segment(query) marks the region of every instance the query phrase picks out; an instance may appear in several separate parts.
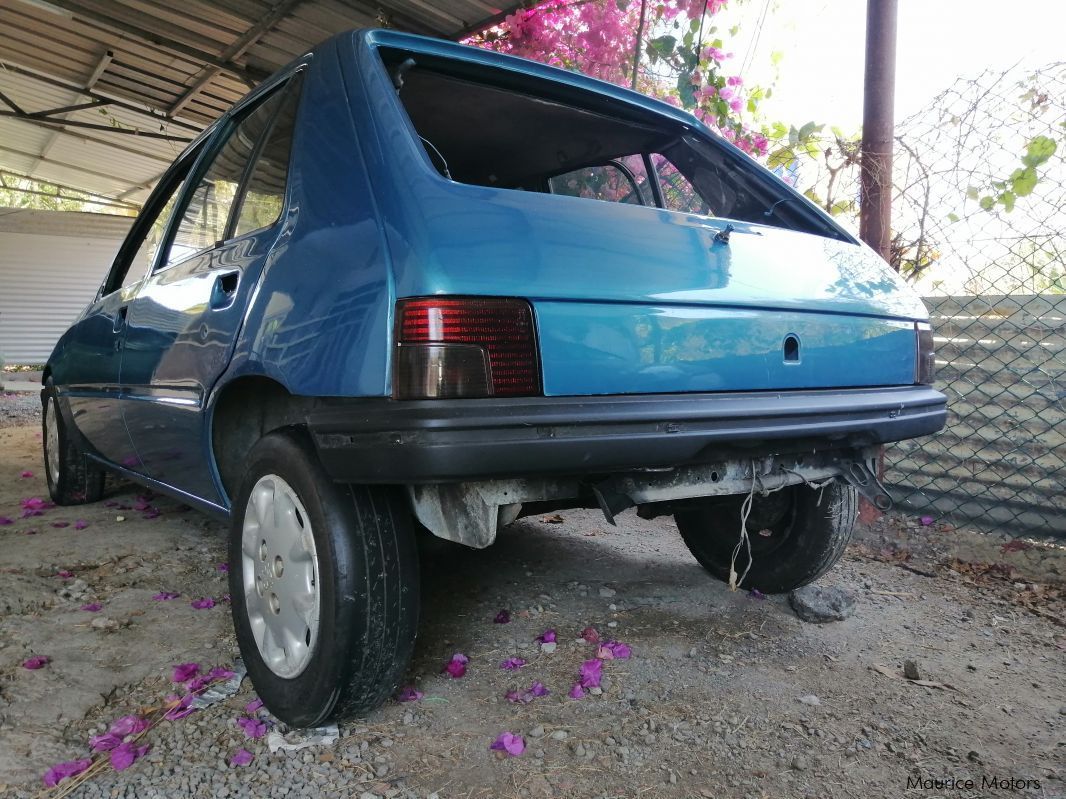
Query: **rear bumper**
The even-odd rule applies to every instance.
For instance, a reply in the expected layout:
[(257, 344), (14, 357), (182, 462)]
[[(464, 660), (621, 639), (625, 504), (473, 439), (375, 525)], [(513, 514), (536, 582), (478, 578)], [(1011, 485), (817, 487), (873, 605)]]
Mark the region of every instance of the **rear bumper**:
[(429, 483), (492, 478), (590, 474), (704, 463), (725, 457), (865, 447), (929, 434), (942, 429), (946, 418), (946, 397), (926, 385), (900, 387), (838, 390), (417, 401), (396, 401), (385, 398), (324, 400), (308, 417), (308, 425), (325, 468), (336, 481), (367, 483)]

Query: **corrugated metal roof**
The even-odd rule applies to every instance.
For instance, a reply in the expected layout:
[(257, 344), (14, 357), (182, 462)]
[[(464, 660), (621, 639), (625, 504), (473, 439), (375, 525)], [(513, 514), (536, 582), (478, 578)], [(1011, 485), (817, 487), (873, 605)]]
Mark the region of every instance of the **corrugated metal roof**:
[[(161, 172), (190, 139), (263, 78), (315, 44), (339, 32), (360, 27), (381, 26), (455, 39), (492, 23), (520, 4), (507, 0), (505, 5), (478, 0), (271, 0), (189, 0), (177, 5), (164, 0), (0, 0), (0, 170), (135, 203), (142, 202)], [(39, 116), (43, 112), (96, 102), (107, 104)], [(116, 129), (139, 131), (140, 135), (121, 133)]]

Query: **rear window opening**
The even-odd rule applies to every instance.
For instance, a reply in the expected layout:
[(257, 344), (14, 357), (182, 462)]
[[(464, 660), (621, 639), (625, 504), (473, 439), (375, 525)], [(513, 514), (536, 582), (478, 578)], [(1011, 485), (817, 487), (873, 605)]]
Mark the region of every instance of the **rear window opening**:
[(637, 205), (785, 228), (850, 241), (850, 236), (812, 210), (802, 198), (776, 182), (747, 156), (695, 134), (691, 127), (636, 106), (625, 107), (616, 100), (538, 78), (517, 76), (507, 71), (383, 48), (382, 59), (431, 164), (443, 177), (466, 184)]

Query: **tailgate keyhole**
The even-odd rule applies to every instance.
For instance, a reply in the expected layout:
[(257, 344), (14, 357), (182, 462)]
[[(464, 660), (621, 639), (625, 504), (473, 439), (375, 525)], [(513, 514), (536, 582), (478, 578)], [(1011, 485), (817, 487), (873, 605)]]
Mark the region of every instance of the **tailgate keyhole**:
[(783, 358), (786, 363), (798, 363), (800, 360), (800, 343), (797, 336), (791, 334), (785, 337), (783, 345)]

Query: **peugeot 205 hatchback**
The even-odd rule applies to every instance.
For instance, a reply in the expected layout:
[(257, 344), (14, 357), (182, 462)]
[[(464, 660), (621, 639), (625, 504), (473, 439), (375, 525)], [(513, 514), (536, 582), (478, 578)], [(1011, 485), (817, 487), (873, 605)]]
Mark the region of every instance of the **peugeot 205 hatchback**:
[(931, 388), (933, 354), (925, 307), (888, 266), (796, 192), (682, 111), (612, 85), (522, 60), (397, 32), (366, 31), (337, 36), (280, 71), (205, 131), (159, 180), (94, 301), (56, 346), (44, 375), (44, 451), (51, 496), (61, 505), (98, 500), (106, 469), (231, 520), (230, 581), (237, 640), (256, 689), (274, 715), (294, 725), (309, 725), (370, 710), (390, 695), (410, 659), (420, 609), (415, 524), (442, 538), (481, 548), (521, 515), (571, 507), (600, 507), (609, 520), (630, 507), (643, 516), (672, 515), (695, 558), (715, 577), (768, 592), (786, 591), (817, 578), (837, 560), (852, 531), (859, 493), (883, 506), (889, 501), (871, 469), (878, 444), (936, 432), (945, 419), (945, 398)]

